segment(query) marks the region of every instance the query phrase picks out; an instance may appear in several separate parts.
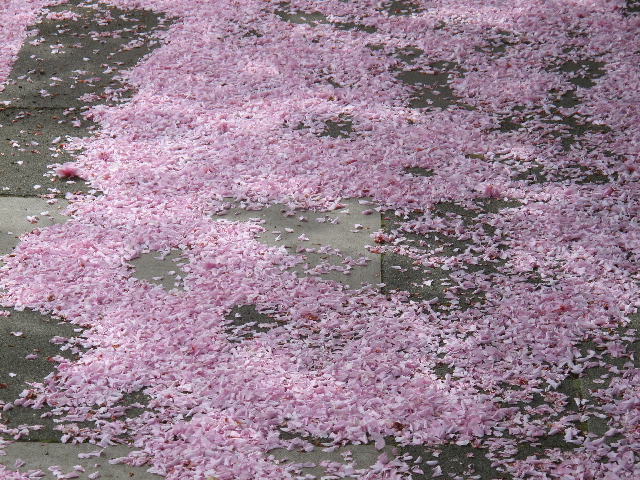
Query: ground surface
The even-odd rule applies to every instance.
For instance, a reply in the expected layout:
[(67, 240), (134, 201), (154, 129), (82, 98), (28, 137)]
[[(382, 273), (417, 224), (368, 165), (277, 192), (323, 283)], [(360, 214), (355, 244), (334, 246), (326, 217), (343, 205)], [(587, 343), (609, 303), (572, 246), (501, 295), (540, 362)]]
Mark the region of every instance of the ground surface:
[(639, 478), (639, 372), (636, 359), (639, 297), (638, 146), (640, 139), (640, 20), (636, 1), (509, 1), (212, 1), (114, 0), (113, 4), (80, 1), (10, 0), (0, 12), (0, 247), (0, 404), (2, 408), (3, 478), (168, 478), (233, 480), (307, 478), (402, 479)]

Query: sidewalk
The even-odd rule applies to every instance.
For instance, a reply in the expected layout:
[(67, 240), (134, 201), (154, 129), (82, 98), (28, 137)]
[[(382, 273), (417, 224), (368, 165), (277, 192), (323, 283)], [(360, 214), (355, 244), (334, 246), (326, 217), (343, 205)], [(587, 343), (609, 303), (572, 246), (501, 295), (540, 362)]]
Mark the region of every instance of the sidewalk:
[[(638, 314), (634, 199), (633, 161), (638, 151), (618, 152), (633, 128), (597, 120), (597, 89), (615, 73), (605, 54), (553, 60), (540, 75), (549, 89), (545, 114), (525, 80), (513, 98), (532, 97), (515, 111), (497, 104), (492, 126), (485, 117), (487, 104), (459, 94), (460, 84), (482, 93), (480, 77), (516, 67), (500, 63), (505, 50), (520, 49), (506, 59), (513, 63), (531, 54), (535, 41), (517, 32), (492, 32), (482, 47), (466, 45), (460, 60), (426, 60), (424, 45), (409, 47), (390, 34), (414, 18), (427, 31), (425, 12), (434, 2), (385, 2), (378, 23), (348, 13), (298, 10), (288, 3), (270, 4), (279, 28), (299, 26), (300, 30), (259, 31), (273, 25), (254, 12), (256, 29), (217, 37), (207, 30), (225, 55), (174, 85), (165, 82), (170, 70), (185, 68), (197, 53), (174, 57), (176, 64), (134, 74), (146, 89), (138, 107), (123, 109), (138, 92), (120, 77), (169, 39), (175, 49), (192, 24), (165, 38), (175, 19), (146, 10), (128, 10), (76, 0), (50, 8), (23, 45), (0, 97), (0, 253), (4, 257), (6, 289), (0, 295), (0, 403), (3, 423), (0, 464), (34, 478), (195, 478), (205, 480), (272, 478), (423, 479), (604, 478), (618, 469), (621, 478), (638, 478), (640, 444), (635, 442)], [(319, 118), (302, 111), (286, 114), (267, 92), (295, 90), (297, 77), (284, 87), (269, 78), (283, 65), (246, 54), (239, 65), (256, 94), (247, 100), (224, 81), (235, 59), (230, 42), (269, 49), (268, 36), (287, 44), (326, 42), (323, 27), (346, 33), (327, 55), (363, 46), (348, 34), (372, 36), (366, 51), (386, 52), (362, 67), (362, 79), (340, 71), (315, 70), (293, 54), (299, 68), (313, 70), (318, 78), (298, 82), (319, 91), (317, 99), (296, 99)], [(433, 38), (459, 35), (451, 25), (433, 23)], [(132, 115), (148, 118), (148, 130), (127, 131)], [(222, 11), (210, 28), (224, 31), (226, 18), (241, 13)], [(570, 43), (595, 50), (586, 38), (569, 31)], [(209, 111), (206, 102), (229, 103), (229, 112)], [(375, 79), (385, 75), (394, 80), (375, 94)], [(494, 71), (472, 61), (474, 55), (490, 57)], [(242, 112), (233, 117), (233, 102), (246, 100)], [(209, 98), (198, 100), (196, 86), (203, 84)], [(320, 151), (331, 159), (324, 164), (311, 158)], [(345, 197), (332, 200), (343, 178)], [(283, 125), (264, 127), (270, 114)], [(510, 152), (490, 151), (497, 144), (508, 145)], [(450, 122), (451, 132), (442, 132), (438, 122)], [(87, 150), (65, 149), (71, 141)], [(375, 122), (398, 126), (390, 132)], [(211, 204), (202, 200), (210, 187)]]
[[(92, 104), (95, 95), (120, 101), (126, 100), (132, 92), (123, 84), (114, 80), (99, 80), (106, 68), (132, 68), (139, 59), (155, 47), (148, 37), (158, 25), (159, 17), (148, 12), (72, 7), (79, 19), (71, 20), (54, 15), (72, 5), (51, 9), (51, 19), (44, 18), (35, 26), (39, 32), (29, 37), (21, 49), (5, 87), (0, 94), (1, 133), (3, 138), (0, 163), (0, 255), (10, 254), (25, 233), (65, 222), (68, 217), (61, 214), (69, 203), (65, 198), (66, 193), (84, 194), (88, 189), (84, 180), (53, 177), (48, 164), (72, 162), (73, 156), (63, 148), (69, 136), (90, 136), (97, 125), (82, 118), (82, 112)], [(95, 472), (100, 472), (100, 478), (160, 478), (145, 472), (146, 468), (108, 463), (112, 459), (128, 455), (131, 449), (124, 446), (113, 446), (105, 450), (94, 445), (61, 443), (63, 433), (51, 416), (52, 408), (46, 406), (38, 410), (18, 405), (17, 399), (24, 398), (30, 382), (41, 382), (54, 371), (58, 357), (77, 358), (78, 351), (61, 346), (56, 340), (77, 337), (83, 330), (29, 309), (19, 310), (3, 310), (8, 316), (2, 322), (0, 360), (2, 379), (0, 400), (5, 407), (2, 417), (6, 430), (5, 439), (19, 441), (5, 447), (1, 463), (12, 469), (19, 467), (22, 472), (42, 470), (47, 478), (59, 478), (59, 474), (77, 473), (80, 478), (97, 478)], [(122, 49), (128, 38), (142, 42), (135, 49)], [(108, 12), (115, 20), (104, 22)], [(78, 100), (84, 95), (89, 101)]]

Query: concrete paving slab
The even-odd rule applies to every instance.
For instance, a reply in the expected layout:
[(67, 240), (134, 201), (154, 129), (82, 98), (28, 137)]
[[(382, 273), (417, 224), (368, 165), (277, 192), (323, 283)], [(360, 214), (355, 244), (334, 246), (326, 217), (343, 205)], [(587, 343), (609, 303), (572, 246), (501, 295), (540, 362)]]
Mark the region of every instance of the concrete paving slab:
[(99, 8), (77, 6), (78, 1), (50, 8), (52, 14), (69, 11), (73, 16), (67, 19), (43, 17), (36, 25), (38, 34), (29, 37), (19, 53), (9, 78), (0, 94), (0, 102), (11, 102), (12, 106), (22, 108), (51, 108), (78, 109), (70, 115), (69, 121), (80, 118), (79, 109), (89, 104), (120, 101), (131, 96), (133, 89), (122, 82), (121, 72), (131, 68), (145, 55), (151, 52), (157, 45), (157, 41), (149, 41), (155, 29), (164, 24), (164, 17), (150, 11), (138, 10), (127, 11), (103, 5)]
[(462, 75), (457, 65), (450, 62), (435, 62), (429, 65), (432, 71), (426, 73), (420, 69), (402, 70), (397, 74), (397, 78), (407, 86), (411, 92), (411, 96), (409, 103), (409, 108), (434, 108), (445, 109), (453, 105), (458, 105), (459, 103), (452, 89), (449, 84), (451, 78)]
[[(397, 234), (403, 237), (402, 247), (413, 251), (433, 255), (434, 263), (431, 267), (416, 264), (412, 258), (405, 254), (387, 251), (382, 258), (382, 281), (385, 285), (383, 292), (406, 291), (412, 299), (432, 302), (438, 299), (434, 306), (448, 306), (446, 299), (447, 293), (458, 282), (451, 279), (451, 269), (443, 263), (448, 258), (456, 257), (467, 249), (474, 246), (472, 240), (459, 240), (457, 236), (434, 232), (419, 234), (400, 230), (402, 222), (410, 218), (415, 220), (424, 214), (417, 210), (407, 216), (395, 214), (393, 210), (384, 211), (382, 220), (384, 231), (391, 238)], [(478, 216), (520, 206), (518, 202), (501, 199), (485, 199), (474, 202), (476, 206), (473, 210), (451, 202), (439, 202), (429, 214), (444, 218), (456, 218), (464, 222), (465, 226), (470, 229), (489, 229), (493, 228)], [(478, 256), (473, 263), (465, 264), (464, 269), (468, 272), (483, 271), (487, 273), (495, 272), (500, 263), (499, 259), (488, 259)], [(466, 308), (480, 301), (483, 293), (473, 293), (469, 292), (459, 300), (462, 307)]]
[(0, 309), (0, 386), (0, 418), (5, 428), (13, 429), (21, 425), (42, 426), (21, 435), (22, 439), (32, 441), (59, 441), (62, 433), (54, 428), (58, 425), (47, 413), (52, 409), (45, 404), (38, 408), (30, 408), (38, 405), (20, 405), (15, 401), (21, 398), (33, 399), (31, 393), (24, 393), (33, 389), (32, 383), (43, 383), (45, 378), (54, 371), (58, 360), (63, 358), (72, 359), (78, 352), (77, 347), (68, 348), (64, 343), (66, 339), (81, 335), (82, 329), (38, 312), (26, 309), (22, 311)]
[(295, 24), (306, 24), (314, 27), (320, 24), (331, 25), (340, 30), (351, 30), (351, 29), (363, 31), (369, 33), (375, 33), (378, 29), (375, 27), (352, 22), (336, 22), (329, 20), (326, 15), (320, 12), (307, 12), (291, 9), (291, 2), (281, 2), (275, 12), (283, 21)]
[(80, 179), (66, 179), (45, 175), (52, 170), (48, 166), (55, 163), (65, 163), (72, 160), (70, 153), (63, 148), (70, 136), (83, 137), (89, 134), (87, 129), (92, 123), (78, 119), (77, 127), (73, 126), (74, 120), (65, 115), (65, 108), (26, 108), (4, 107), (0, 105), (0, 196), (35, 196), (54, 193), (62, 197), (66, 192), (87, 191), (86, 182)]
[[(625, 371), (625, 364), (631, 362), (636, 369), (640, 364), (640, 342), (627, 340), (626, 349), (628, 355), (613, 356), (607, 352), (603, 356), (605, 364), (584, 369), (579, 378), (575, 378), (576, 388), (576, 398), (588, 407), (599, 404), (598, 395), (594, 395), (595, 392), (609, 388), (611, 384), (618, 377), (611, 372), (613, 366), (618, 372)], [(611, 427), (608, 415), (601, 411), (598, 415), (588, 416), (587, 425), (589, 432), (603, 437)], [(628, 316), (630, 323), (617, 329), (617, 333), (621, 336), (625, 336), (629, 339), (636, 337), (640, 331), (640, 313), (635, 313)], [(580, 347), (585, 354), (590, 350), (594, 352), (602, 352), (605, 348), (593, 342), (584, 342)], [(609, 435), (607, 440), (611, 443), (621, 440), (621, 435)]]
[(276, 325), (273, 318), (268, 315), (270, 314), (259, 312), (254, 305), (238, 305), (233, 307), (226, 317), (227, 322), (226, 326), (227, 340), (232, 343), (238, 343), (252, 338), (257, 334), (268, 331), (271, 328)]
[(337, 477), (331, 476), (337, 466), (348, 464), (353, 465), (354, 470), (369, 468), (376, 463), (381, 455), (385, 455), (388, 460), (395, 458), (392, 447), (388, 445), (378, 451), (373, 444), (356, 444), (340, 447), (335, 449), (319, 446), (310, 451), (278, 449), (270, 450), (267, 455), (285, 464), (289, 464), (292, 470), (307, 479), (336, 478), (342, 478), (346, 480), (354, 480), (358, 477), (350, 475)]
[[(351, 288), (359, 288), (364, 284), (377, 285), (381, 280), (381, 256), (367, 252), (366, 246), (373, 244), (371, 234), (381, 228), (380, 214), (368, 200), (349, 199), (342, 201), (343, 207), (331, 212), (291, 211), (285, 205), (277, 204), (261, 210), (245, 210), (236, 205), (213, 219), (224, 219), (232, 221), (255, 222), (266, 230), (257, 236), (257, 240), (271, 247), (284, 247), (290, 255), (300, 255), (301, 264), (292, 269), (302, 276), (312, 276), (341, 283)], [(181, 287), (180, 277), (185, 276), (180, 268), (188, 262), (181, 258), (181, 252), (176, 249), (165, 256), (158, 252), (145, 253), (129, 262), (136, 268), (133, 277), (163, 286), (167, 290)]]
[(258, 211), (246, 210), (236, 205), (228, 209), (227, 214), (215, 217), (235, 221), (253, 221), (266, 230), (258, 236), (257, 240), (271, 247), (284, 247), (290, 255), (300, 255), (304, 262), (293, 269), (300, 275), (307, 275), (338, 282), (355, 289), (360, 288), (364, 284), (374, 285), (380, 283), (380, 256), (367, 251), (366, 246), (374, 244), (371, 235), (382, 227), (380, 214), (372, 203), (365, 199), (346, 199), (341, 201), (342, 207), (330, 212), (294, 211), (280, 203)]
[[(46, 174), (52, 170), (47, 165), (72, 161), (72, 155), (64, 149), (70, 137), (84, 137), (92, 134), (97, 126), (83, 115), (85, 110), (96, 104), (113, 104), (127, 100), (134, 92), (134, 88), (125, 82), (123, 74), (160, 44), (155, 35), (159, 30), (168, 28), (169, 22), (161, 15), (142, 10), (127, 11), (104, 5), (78, 6), (78, 0), (50, 8), (53, 18), (41, 18), (33, 35), (23, 45), (13, 66), (10, 77), (0, 86), (0, 195), (27, 196), (53, 192), (63, 196), (68, 192), (87, 191), (88, 187), (81, 179), (62, 179)], [(67, 12), (72, 16), (67, 19), (55, 18), (56, 13)]]
[[(102, 480), (120, 480), (124, 479), (143, 480), (155, 480), (164, 478), (158, 475), (148, 473), (149, 466), (134, 467), (124, 464), (111, 464), (110, 461), (127, 455), (134, 450), (124, 445), (110, 446), (104, 449), (92, 444), (63, 444), (32, 442), (19, 442), (5, 446), (6, 456), (0, 457), (0, 464), (4, 465), (11, 470), (25, 472), (32, 470), (40, 470), (46, 474), (39, 479), (44, 480), (52, 480), (62, 478), (74, 478), (78, 480), (86, 480), (98, 478)], [(67, 475), (72, 472), (77, 473), (77, 477)], [(99, 477), (93, 476), (95, 472), (99, 472)], [(19, 467), (15, 466), (25, 462)]]
[(181, 283), (178, 277), (181, 273), (180, 267), (188, 262), (181, 257), (183, 251), (176, 249), (165, 255), (157, 251), (153, 251), (141, 254), (138, 258), (130, 260), (129, 263), (133, 265), (135, 269), (132, 275), (135, 278), (159, 285), (168, 291), (175, 288), (182, 289)]
[[(504, 472), (500, 465), (493, 464), (487, 454), (491, 453), (486, 449), (478, 448), (471, 445), (443, 444), (434, 446), (412, 445), (399, 447), (400, 454), (412, 456), (411, 463), (414, 465), (412, 469), (412, 480), (431, 480), (435, 478), (449, 479), (498, 480), (512, 478)], [(523, 452), (528, 450), (528, 446), (523, 445)]]
[[(90, 136), (97, 126), (82, 116), (91, 105), (123, 102), (135, 92), (121, 75), (159, 45), (155, 32), (170, 25), (162, 16), (149, 11), (135, 10), (126, 11), (97, 3), (84, 7), (79, 0), (50, 7), (51, 18), (41, 18), (21, 49), (10, 76), (0, 87), (0, 255), (10, 254), (24, 233), (66, 221), (61, 212), (69, 203), (62, 198), (67, 192), (85, 192), (91, 187), (79, 178), (65, 179), (50, 175), (50, 164), (72, 162), (73, 156), (64, 148), (70, 137)], [(78, 458), (77, 454), (103, 450), (91, 445), (69, 445), (60, 443), (62, 434), (49, 405), (34, 408), (29, 404), (37, 397), (28, 391), (54, 372), (58, 360), (79, 355), (81, 348), (67, 345), (64, 339), (80, 335), (82, 329), (34, 311), (4, 310), (0, 308), (0, 416), (7, 440), (17, 433), (20, 441), (7, 447), (0, 461), (10, 469), (24, 471), (42, 469), (46, 479), (65, 478), (159, 478), (146, 472), (147, 467), (136, 468), (109, 464), (109, 459), (127, 455), (131, 450), (125, 447), (111, 447), (99, 457)], [(124, 405), (145, 400), (132, 394), (120, 400)], [(132, 407), (125, 415), (137, 415), (137, 409)], [(69, 476), (75, 465), (78, 477)], [(68, 11), (67, 19), (55, 14)], [(61, 469), (48, 469), (57, 464)]]
[(0, 197), (0, 255), (7, 255), (19, 244), (20, 236), (37, 228), (42, 228), (59, 223), (64, 223), (69, 218), (60, 213), (67, 207), (68, 202), (64, 200), (48, 199), (56, 202), (50, 204), (44, 199), (36, 197)]

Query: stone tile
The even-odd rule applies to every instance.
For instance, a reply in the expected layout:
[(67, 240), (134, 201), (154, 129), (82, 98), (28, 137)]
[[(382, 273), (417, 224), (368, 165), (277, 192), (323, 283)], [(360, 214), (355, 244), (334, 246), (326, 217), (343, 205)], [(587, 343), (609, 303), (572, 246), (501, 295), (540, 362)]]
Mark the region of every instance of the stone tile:
[[(7, 455), (0, 457), (0, 463), (12, 470), (18, 470), (25, 473), (31, 470), (40, 470), (46, 475), (40, 480), (52, 480), (61, 478), (48, 468), (58, 466), (61, 473), (66, 475), (74, 471), (78, 473), (77, 480), (89, 480), (88, 475), (100, 471), (100, 480), (120, 480), (124, 479), (143, 480), (158, 480), (164, 477), (146, 472), (149, 466), (133, 467), (123, 464), (111, 464), (109, 461), (127, 455), (133, 450), (125, 446), (111, 446), (105, 449), (89, 444), (69, 444), (26, 442), (18, 442), (7, 446), (5, 450)], [(100, 456), (91, 455), (87, 458), (79, 458), (77, 454), (91, 454), (92, 452)], [(15, 469), (17, 459), (24, 461), (24, 465)]]
[(37, 197), (0, 197), (0, 255), (7, 255), (19, 244), (20, 236), (37, 228), (42, 228), (59, 223), (63, 223), (69, 218), (61, 214), (68, 204), (65, 200), (59, 200), (53, 204), (47, 204), (45, 200)]
[[(258, 211), (250, 211), (235, 207), (230, 208), (226, 214), (216, 217), (232, 221), (252, 221), (266, 229), (257, 239), (268, 246), (284, 247), (290, 255), (301, 255), (303, 262), (294, 269), (301, 275), (309, 275), (342, 283), (354, 289), (359, 288), (364, 284), (380, 284), (380, 256), (367, 251), (366, 246), (375, 244), (370, 235), (381, 228), (380, 214), (375, 210), (375, 206), (366, 200), (346, 199), (341, 202), (344, 206), (331, 212), (292, 211), (284, 205), (277, 204)], [(352, 262), (362, 262), (362, 265), (353, 265), (348, 273), (339, 271)]]
[(324, 477), (331, 474), (332, 467), (327, 464), (352, 464), (355, 470), (368, 468), (375, 464), (380, 456), (384, 455), (390, 460), (394, 458), (392, 447), (386, 446), (378, 451), (373, 444), (362, 444), (358, 445), (349, 445), (333, 449), (327, 449), (332, 451), (323, 451), (326, 447), (318, 446), (311, 451), (275, 449), (267, 453), (282, 463), (291, 465), (292, 471), (298, 471), (307, 478), (311, 479), (332, 478), (342, 478), (346, 480), (355, 480), (357, 476)]

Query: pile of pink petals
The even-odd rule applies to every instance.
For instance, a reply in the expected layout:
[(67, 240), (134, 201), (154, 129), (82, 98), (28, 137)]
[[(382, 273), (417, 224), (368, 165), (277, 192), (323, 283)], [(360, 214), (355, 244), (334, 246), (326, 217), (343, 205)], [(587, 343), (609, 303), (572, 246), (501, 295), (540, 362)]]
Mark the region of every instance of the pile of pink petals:
[[(71, 348), (89, 347), (76, 362), (60, 359), (56, 373), (33, 387), (25, 406), (49, 405), (64, 419), (64, 439), (106, 446), (126, 436), (138, 449), (126, 460), (172, 479), (287, 479), (293, 475), (266, 454), (270, 449), (292, 445), (280, 437), (280, 429), (306, 437), (329, 438), (336, 443), (369, 443), (384, 438), (399, 444), (436, 446), (448, 443), (483, 447), (496, 466), (516, 478), (640, 478), (639, 375), (626, 346), (635, 334), (625, 328), (639, 303), (638, 147), (640, 140), (640, 17), (625, 12), (623, 0), (415, 0), (410, 16), (387, 10), (379, 1), (293, 0), (288, 4), (267, 0), (112, 0), (118, 7), (152, 9), (175, 18), (161, 45), (125, 76), (138, 91), (129, 103), (91, 107), (85, 115), (100, 125), (96, 135), (75, 141), (71, 147), (82, 150), (71, 168), (95, 188), (96, 194), (73, 196), (68, 223), (34, 231), (25, 237), (0, 270), (3, 307), (48, 312), (87, 329)], [(400, 216), (400, 228), (371, 248), (410, 256), (415, 267), (444, 269), (452, 280), (446, 298), (425, 301), (373, 286), (355, 291), (338, 284), (293, 275), (288, 254), (256, 240), (256, 225), (216, 216), (232, 196), (254, 210), (275, 202), (302, 209), (331, 210), (344, 198), (365, 197)], [(458, 100), (447, 108), (409, 108), (413, 89), (398, 79), (401, 70), (433, 71), (435, 61), (458, 66), (448, 85)], [(133, 277), (129, 261), (147, 251), (167, 252), (176, 248), (183, 252), (183, 290), (168, 290)], [(4, 77), (42, 2), (20, 2), (22, 9), (2, 27), (0, 75)], [(226, 317), (234, 306), (250, 304), (272, 316), (275, 326), (239, 343), (229, 343)], [(472, 209), (474, 199), (512, 200), (511, 207), (479, 215), (482, 223), (470, 224), (457, 215), (436, 216), (433, 205), (451, 201)], [(407, 455), (351, 473), (361, 479), (407, 479), (421, 467)], [(609, 369), (590, 399), (572, 399), (556, 390), (563, 381), (595, 367)], [(446, 258), (403, 241), (403, 236), (438, 232), (472, 246)], [(574, 87), (575, 71), (557, 70), (553, 66), (585, 60), (601, 62), (603, 71), (590, 88)], [(571, 448), (515, 459), (517, 447), (559, 433)], [(143, 415), (127, 419), (120, 401), (125, 394), (140, 391), (151, 398)], [(346, 118), (353, 124), (349, 136), (321, 136), (326, 123)], [(590, 126), (567, 149), (563, 144), (570, 116)], [(501, 122), (523, 110), (530, 113), (520, 128), (500, 129)], [(552, 97), (575, 90), (576, 106), (556, 107)], [(604, 437), (579, 427), (594, 418), (606, 425)], [(315, 13), (316, 23), (285, 21), (296, 12)], [(397, 56), (409, 48), (425, 52), (408, 64)], [(585, 170), (607, 176), (605, 183), (583, 181)], [(471, 293), (483, 298), (469, 308), (456, 308)], [(536, 182), (521, 174), (538, 168), (547, 174)], [(433, 173), (427, 177), (406, 173), (411, 166)], [(469, 267), (480, 262), (494, 262), (493, 271)], [(608, 364), (607, 358), (626, 358), (623, 368)], [(82, 429), (74, 423), (90, 418), (95, 427)], [(529, 406), (533, 394), (545, 400), (542, 406)], [(438, 366), (446, 365), (452, 374), (435, 375)]]

